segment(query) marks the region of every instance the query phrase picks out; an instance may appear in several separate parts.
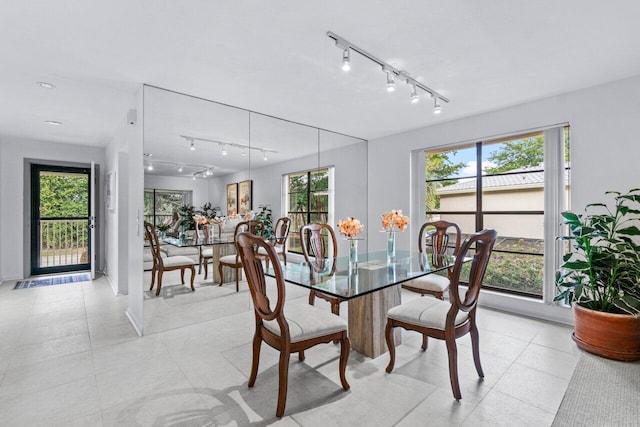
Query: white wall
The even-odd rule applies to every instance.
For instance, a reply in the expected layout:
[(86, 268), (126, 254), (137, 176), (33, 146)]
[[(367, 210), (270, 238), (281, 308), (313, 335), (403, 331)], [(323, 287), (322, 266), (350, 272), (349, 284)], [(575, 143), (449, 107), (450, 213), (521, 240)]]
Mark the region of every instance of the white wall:
[[(640, 120), (640, 75), (632, 78), (471, 117), (452, 121), (370, 141), (368, 163), (369, 198), (368, 203), (371, 218), (391, 209), (401, 209), (412, 213), (412, 219), (420, 218), (418, 209), (411, 210), (412, 176), (410, 154), (412, 150), (453, 144), (568, 122), (571, 126), (571, 143), (572, 175), (571, 206), (577, 210), (589, 203), (603, 200), (603, 193), (607, 190), (625, 191), (638, 186), (638, 161), (640, 154), (637, 131)], [(399, 233), (398, 245), (404, 249), (412, 245), (420, 220), (413, 222), (409, 232)], [(385, 246), (383, 237), (369, 232), (370, 249), (381, 249)], [(538, 307), (529, 314), (535, 315), (545, 308)], [(446, 105), (441, 116), (446, 120)]]
[(127, 239), (128, 234), (127, 221), (129, 203), (128, 199), (129, 189), (128, 169), (129, 141), (136, 138), (136, 128), (125, 121), (126, 114), (123, 112), (122, 120), (111, 142), (106, 148), (106, 164), (105, 173), (112, 170), (115, 174), (116, 192), (116, 202), (115, 209), (108, 211), (105, 207), (106, 229), (106, 265), (105, 272), (115, 293), (124, 295), (128, 294), (128, 258), (129, 251)]
[(94, 147), (38, 141), (28, 139), (5, 137), (0, 143), (0, 167), (2, 178), (0, 182), (0, 198), (2, 202), (0, 209), (0, 250), (3, 255), (0, 259), (0, 276), (3, 280), (20, 279), (26, 277), (30, 274), (28, 262), (30, 215), (29, 209), (30, 201), (30, 190), (28, 186), (29, 167), (25, 165), (25, 159), (31, 159), (35, 162), (69, 164), (80, 164), (88, 166), (92, 160), (99, 166), (97, 209), (98, 215), (98, 261), (97, 271), (103, 268), (105, 259), (104, 242), (104, 215), (101, 215), (103, 205), (102, 194), (102, 185), (104, 181), (105, 151), (103, 147)]

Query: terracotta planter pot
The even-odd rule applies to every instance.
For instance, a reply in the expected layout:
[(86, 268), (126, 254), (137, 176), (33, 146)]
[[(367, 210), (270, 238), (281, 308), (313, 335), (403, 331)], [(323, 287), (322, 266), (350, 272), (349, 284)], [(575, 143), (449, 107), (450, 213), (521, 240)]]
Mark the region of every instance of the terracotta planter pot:
[(640, 360), (640, 317), (635, 317), (631, 315), (609, 313), (592, 310), (574, 303), (575, 332), (573, 334), (573, 339), (581, 349), (606, 358), (624, 361)]

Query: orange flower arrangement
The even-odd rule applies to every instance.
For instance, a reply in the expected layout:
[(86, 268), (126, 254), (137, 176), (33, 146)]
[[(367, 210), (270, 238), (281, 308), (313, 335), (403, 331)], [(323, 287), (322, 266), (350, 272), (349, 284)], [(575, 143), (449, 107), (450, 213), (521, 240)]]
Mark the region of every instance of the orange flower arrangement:
[(359, 220), (353, 217), (349, 217), (346, 219), (338, 221), (338, 228), (341, 234), (347, 237), (351, 238), (357, 236), (362, 230), (364, 226)]
[(401, 210), (393, 210), (386, 213), (381, 216), (382, 226), (385, 231), (401, 231), (401, 232), (405, 230), (410, 221), (409, 217), (403, 215)]
[(200, 225), (204, 225), (208, 224), (209, 220), (204, 216), (198, 214), (193, 216), (193, 220), (198, 224)]

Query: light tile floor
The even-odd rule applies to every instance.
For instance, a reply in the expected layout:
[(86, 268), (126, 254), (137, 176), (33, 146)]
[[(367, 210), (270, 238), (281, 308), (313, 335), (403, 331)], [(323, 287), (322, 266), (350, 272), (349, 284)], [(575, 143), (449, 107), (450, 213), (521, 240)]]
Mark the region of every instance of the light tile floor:
[[(571, 328), (480, 308), (478, 314), (481, 356), (486, 378), (481, 381), (475, 373), (468, 336), (459, 339), (459, 369), (463, 399), (455, 402), (449, 384), (446, 349), (442, 342), (432, 339), (426, 352), (420, 350), (421, 336), (404, 331), (403, 344), (397, 348), (396, 368), (386, 375), (387, 354), (373, 360), (351, 351), (347, 371), (352, 390), (343, 392), (338, 377), (339, 345), (320, 345), (306, 352), (308, 358), (302, 363), (292, 356), (285, 418), (275, 419), (277, 392), (277, 352), (263, 344), (260, 369), (255, 388), (247, 388), (254, 321), (246, 282), (236, 294), (234, 284), (218, 286), (199, 277), (196, 293), (178, 284), (178, 275), (168, 274), (160, 297), (145, 293), (145, 337), (138, 338), (124, 315), (128, 297), (114, 295), (106, 280), (13, 291), (14, 280), (0, 285), (0, 423), (9, 426), (208, 426), (217, 425), (364, 426), (462, 425), (469, 426), (546, 426), (552, 423), (580, 354), (570, 339)], [(287, 304), (306, 304), (308, 293), (300, 287), (287, 286)], [(404, 300), (420, 296), (403, 293)]]

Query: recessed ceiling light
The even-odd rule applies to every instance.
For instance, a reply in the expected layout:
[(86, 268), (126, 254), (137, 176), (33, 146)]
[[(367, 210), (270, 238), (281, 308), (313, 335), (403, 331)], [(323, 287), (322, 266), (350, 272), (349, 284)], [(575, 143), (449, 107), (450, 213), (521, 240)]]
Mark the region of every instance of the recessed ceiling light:
[(47, 82), (40, 81), (36, 83), (42, 88), (47, 89), (55, 89), (56, 87), (56, 86), (52, 84)]
[(47, 121), (44, 122), (46, 123), (54, 126), (58, 126), (62, 125), (62, 122), (56, 121), (47, 120)]

